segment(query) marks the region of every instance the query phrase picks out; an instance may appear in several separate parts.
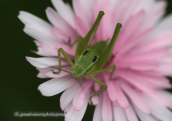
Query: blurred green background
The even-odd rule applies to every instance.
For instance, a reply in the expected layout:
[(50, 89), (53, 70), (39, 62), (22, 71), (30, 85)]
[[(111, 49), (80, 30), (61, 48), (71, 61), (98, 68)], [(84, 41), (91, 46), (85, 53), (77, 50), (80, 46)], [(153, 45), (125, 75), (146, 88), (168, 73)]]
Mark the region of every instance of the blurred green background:
[[(36, 50), (36, 47), (33, 41), (34, 39), (25, 34), (23, 31), (24, 26), (17, 17), (20, 10), (27, 11), (34, 14), (47, 21), (48, 21), (46, 17), (45, 10), (48, 6), (52, 6), (51, 0), (1, 0), (0, 9), (0, 13), (1, 17), (0, 22), (1, 26), (0, 27), (0, 33), (1, 37), (0, 44), (0, 52), (1, 56), (0, 60), (1, 64), (0, 71), (1, 69), (0, 94), (1, 98), (0, 99), (0, 121), (59, 121), (64, 121), (64, 117), (15, 117), (14, 114), (15, 111), (57, 111), (55, 112), (61, 111), (60, 106), (59, 99), (61, 94), (51, 97), (43, 97), (37, 89), (37, 86), (49, 79), (40, 79), (36, 77), (37, 73), (36, 69), (32, 66), (25, 60), (25, 56), (37, 57), (37, 56), (29, 51), (32, 50)], [(83, 121), (91, 121), (93, 116), (94, 108), (93, 106), (88, 106), (86, 113), (84, 117)], [(167, 11), (166, 15), (172, 13), (172, 0), (167, 0), (168, 4)], [(65, 2), (69, 2), (71, 5), (71, 0), (65, 0)]]

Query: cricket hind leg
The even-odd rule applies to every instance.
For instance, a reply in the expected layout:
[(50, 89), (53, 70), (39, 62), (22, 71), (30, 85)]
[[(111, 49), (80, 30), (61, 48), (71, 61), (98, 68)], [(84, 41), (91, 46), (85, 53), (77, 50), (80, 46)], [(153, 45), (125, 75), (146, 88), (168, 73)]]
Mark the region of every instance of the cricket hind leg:
[(104, 69), (93, 72), (90, 73), (90, 74), (87, 74), (88, 77), (93, 80), (99, 84), (104, 87), (104, 88), (94, 94), (90, 96), (90, 101), (92, 104), (91, 98), (95, 96), (96, 95), (97, 95), (101, 93), (107, 89), (107, 85), (94, 77), (90, 75), (91, 74), (97, 74), (102, 73), (111, 69), (112, 69), (109, 79), (112, 79), (112, 76), (115, 70), (116, 66), (115, 65), (111, 65), (113, 66), (110, 66)]
[(107, 85), (96, 78), (92, 76), (89, 74), (87, 74), (88, 77), (99, 84), (104, 87), (104, 88), (92, 95), (91, 95), (89, 99), (90, 99), (91, 104), (92, 104), (92, 100), (91, 102), (92, 97), (94, 97), (94, 96), (99, 94), (103, 92), (107, 89)]
[(78, 37), (72, 44), (71, 42), (71, 38), (69, 36), (69, 46), (72, 47), (79, 41), (83, 39), (80, 37)]
[(56, 72), (53, 71), (54, 74), (59, 74), (61, 71), (61, 52), (65, 58), (69, 63), (72, 67), (74, 64), (65, 51), (61, 48), (59, 50), (58, 48), (58, 52), (59, 64), (59, 70), (60, 71)]

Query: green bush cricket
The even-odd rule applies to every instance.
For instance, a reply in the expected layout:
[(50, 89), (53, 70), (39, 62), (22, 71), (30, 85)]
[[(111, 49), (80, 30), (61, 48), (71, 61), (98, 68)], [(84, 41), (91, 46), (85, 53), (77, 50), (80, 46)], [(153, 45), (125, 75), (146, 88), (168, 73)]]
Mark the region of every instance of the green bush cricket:
[(90, 102), (92, 97), (99, 94), (107, 89), (107, 85), (94, 77), (90, 74), (98, 74), (112, 69), (110, 76), (110, 80), (115, 69), (115, 65), (110, 66), (106, 68), (102, 69), (105, 64), (111, 57), (112, 51), (114, 47), (114, 45), (119, 34), (122, 24), (118, 23), (116, 26), (113, 36), (111, 40), (108, 45), (108, 41), (101, 41), (89, 47), (88, 45), (90, 45), (93, 39), (98, 28), (100, 22), (104, 14), (104, 12), (102, 11), (100, 11), (95, 22), (94, 23), (92, 27), (87, 34), (83, 40), (82, 39), (81, 37), (78, 38), (72, 45), (72, 46), (76, 43), (78, 42), (77, 47), (75, 53), (75, 62), (73, 63), (72, 61), (66, 53), (62, 48), (58, 49), (59, 66), (59, 70), (60, 71), (56, 72), (53, 71), (54, 74), (59, 74), (61, 71), (61, 52), (65, 58), (69, 63), (72, 67), (71, 70), (72, 70), (71, 74), (79, 80), (83, 78), (86, 75), (91, 79), (99, 84), (104, 87), (104, 88), (94, 94), (90, 96)]

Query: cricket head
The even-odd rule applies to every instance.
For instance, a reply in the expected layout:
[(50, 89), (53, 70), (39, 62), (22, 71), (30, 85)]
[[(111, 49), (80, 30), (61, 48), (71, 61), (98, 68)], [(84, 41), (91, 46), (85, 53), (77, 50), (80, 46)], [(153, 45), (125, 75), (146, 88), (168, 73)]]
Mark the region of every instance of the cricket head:
[(82, 69), (81, 69), (76, 66), (74, 66), (71, 68), (72, 72), (72, 76), (78, 79), (79, 80), (81, 80), (85, 75), (85, 74)]
[(82, 73), (81, 74), (79, 73), (75, 73), (77, 72), (73, 70), (72, 72), (72, 76), (78, 79), (79, 80), (81, 80), (84, 76), (86, 74)]

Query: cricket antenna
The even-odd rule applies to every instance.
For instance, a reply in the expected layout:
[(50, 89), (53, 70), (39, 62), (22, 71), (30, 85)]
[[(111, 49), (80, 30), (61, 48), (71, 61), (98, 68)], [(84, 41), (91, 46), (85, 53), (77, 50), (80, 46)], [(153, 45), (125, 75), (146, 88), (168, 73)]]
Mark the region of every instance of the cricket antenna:
[[(61, 69), (61, 71), (62, 71), (72, 74), (71, 72)], [(57, 73), (53, 70), (50, 71), (53, 71), (54, 75), (55, 74)]]

